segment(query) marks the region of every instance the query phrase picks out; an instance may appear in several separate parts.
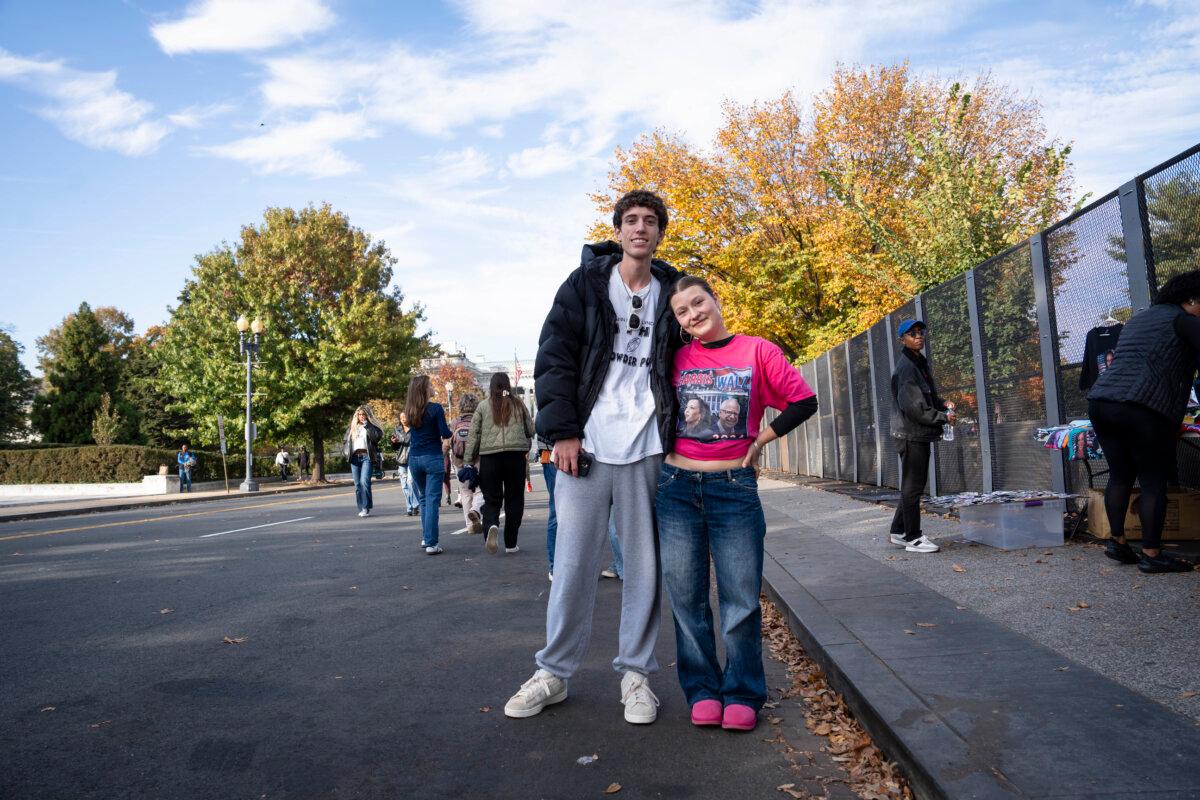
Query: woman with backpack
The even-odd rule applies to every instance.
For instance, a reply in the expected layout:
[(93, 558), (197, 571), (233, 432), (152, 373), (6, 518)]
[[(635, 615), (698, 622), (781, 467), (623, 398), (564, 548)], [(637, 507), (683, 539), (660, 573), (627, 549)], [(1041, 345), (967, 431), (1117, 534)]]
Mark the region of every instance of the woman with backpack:
[(482, 516), (481, 512), (484, 502), (484, 496), (478, 485), (479, 462), (465, 461), (466, 446), (469, 438), (473, 417), (479, 405), (479, 399), (473, 394), (463, 394), (459, 404), (459, 416), (451, 426), (451, 434), (448, 451), (451, 465), (455, 471), (459, 481), (459, 504), (463, 510), (466, 529), (472, 534), (482, 533)]
[(377, 446), (382, 434), (382, 430), (371, 409), (367, 404), (358, 407), (352, 416), (343, 441), (343, 453), (350, 465), (353, 482), (356, 490), (356, 501), (360, 517), (368, 517), (373, 506), (371, 479), (374, 466), (378, 454)]
[(513, 395), (509, 376), (503, 372), (493, 374), (490, 382), (488, 403), (478, 407), (473, 417), (465, 454), (466, 463), (472, 463), (479, 458), (479, 482), (484, 496), (483, 525), (487, 533), (485, 545), (489, 553), (496, 553), (500, 508), (503, 503), (505, 515), (504, 536), (506, 554), (518, 552), (518, 534), (523, 515), (527, 455), (535, 434), (533, 422), (523, 403)]
[(439, 511), (444, 473), (443, 458), (443, 444), (450, 436), (443, 406), (433, 401), (434, 391), (429, 375), (418, 375), (410, 381), (404, 412), (411, 425), (411, 442), (409, 454), (409, 468), (420, 508), (422, 528), (422, 547), (428, 555), (442, 554), (443, 549), (439, 544)]

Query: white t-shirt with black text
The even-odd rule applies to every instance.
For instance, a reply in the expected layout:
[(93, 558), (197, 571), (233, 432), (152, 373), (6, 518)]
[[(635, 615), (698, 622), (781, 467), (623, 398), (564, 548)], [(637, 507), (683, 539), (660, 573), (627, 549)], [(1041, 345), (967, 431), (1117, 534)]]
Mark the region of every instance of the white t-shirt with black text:
[[(635, 310), (620, 274), (619, 266), (613, 266), (607, 292), (618, 319), (609, 366), (601, 391), (584, 429), (583, 447), (599, 462), (617, 465), (629, 464), (663, 452), (651, 382), (652, 367), (651, 356), (656, 308), (661, 289), (660, 282), (652, 277), (650, 283), (636, 294), (641, 297), (641, 307)], [(629, 323), (631, 312), (639, 317), (640, 325), (632, 330)]]

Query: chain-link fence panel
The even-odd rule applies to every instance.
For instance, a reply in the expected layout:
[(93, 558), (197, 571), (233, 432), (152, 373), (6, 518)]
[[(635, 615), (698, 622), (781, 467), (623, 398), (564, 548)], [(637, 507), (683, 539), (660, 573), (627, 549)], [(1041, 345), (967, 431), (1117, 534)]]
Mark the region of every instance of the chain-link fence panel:
[(857, 471), (856, 480), (861, 483), (875, 483), (877, 463), (876, 434), (874, 419), (874, 392), (869, 355), (868, 335), (865, 331), (849, 340), (849, 360), (850, 380), (853, 391), (854, 444), (857, 457)]
[[(1051, 229), (1045, 236), (1048, 258), (1047, 275), (1058, 356), (1057, 368), (1061, 418), (1065, 422), (1088, 417), (1086, 394), (1100, 373), (1106, 370), (1113, 356), (1123, 322), (1131, 316), (1130, 289), (1125, 259), (1123, 231), (1118, 197), (1114, 192), (1085, 213)], [(1069, 491), (1081, 491), (1087, 487), (1086, 465), (1079, 461), (1069, 461), (1066, 472)], [(1106, 464), (1094, 463), (1093, 471), (1105, 471)], [(1105, 485), (1102, 475), (1096, 485)]]
[(927, 291), (923, 296), (923, 314), (928, 325), (927, 346), (931, 368), (939, 393), (944, 400), (955, 403), (957, 414), (953, 441), (940, 441), (936, 446), (937, 491), (941, 494), (951, 494), (969, 491), (983, 491), (982, 457), (974, 362), (965, 277), (958, 277)]
[(1036, 489), (1050, 487), (1050, 463), (1042, 447), (1035, 442), (1036, 428), (1046, 424), (1044, 384), (1040, 360), (1040, 347), (1030, 249), (1027, 243), (989, 260), (975, 270), (976, 295), (980, 306), (981, 334), (989, 416), (994, 489)]
[(822, 401), (819, 405), (819, 415), (822, 443), (822, 454), (821, 477), (838, 478), (837, 470), (836, 441), (834, 409), (836, 404), (836, 399), (831, 387), (828, 364), (828, 353), (824, 353), (815, 361), (818, 385), (818, 394)]
[(1170, 278), (1187, 271), (1200, 269), (1200, 151), (1192, 154), (1150, 175), (1143, 180), (1143, 186), (1155, 285), (1155, 290)]
[(899, 461), (890, 432), (890, 417), (892, 410), (890, 383), (892, 371), (889, 354), (889, 348), (892, 338), (892, 333), (886, 319), (878, 322), (869, 329), (868, 335), (874, 356), (871, 366), (872, 382), (880, 429), (878, 458), (881, 465), (880, 471), (882, 486), (899, 488)]
[[(822, 448), (820, 436), (820, 410), (818, 414), (809, 419), (802, 427), (805, 440), (806, 459), (805, 464), (805, 474), (818, 477), (821, 473), (822, 455)], [(801, 373), (809, 387), (817, 394), (818, 405), (819, 409), (829, 402), (829, 397), (821, 396), (816, 375), (816, 361), (811, 361), (802, 366)]]
[(829, 362), (832, 374), (832, 388), (834, 403), (834, 426), (837, 439), (837, 477), (843, 480), (854, 481), (854, 440), (852, 436), (851, 405), (848, 363), (844, 346), (839, 345), (828, 351)]

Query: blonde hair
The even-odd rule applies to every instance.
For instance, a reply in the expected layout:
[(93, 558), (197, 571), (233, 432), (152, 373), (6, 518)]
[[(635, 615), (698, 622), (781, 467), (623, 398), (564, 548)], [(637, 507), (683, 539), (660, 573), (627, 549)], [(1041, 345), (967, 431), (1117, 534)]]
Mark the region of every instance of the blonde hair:
[(365, 412), (367, 418), (367, 422), (381, 429), (382, 427), (374, 414), (372, 409), (369, 404), (363, 404), (356, 408), (351, 417), (347, 431), (348, 436), (352, 435), (357, 424), (357, 420), (359, 412)]

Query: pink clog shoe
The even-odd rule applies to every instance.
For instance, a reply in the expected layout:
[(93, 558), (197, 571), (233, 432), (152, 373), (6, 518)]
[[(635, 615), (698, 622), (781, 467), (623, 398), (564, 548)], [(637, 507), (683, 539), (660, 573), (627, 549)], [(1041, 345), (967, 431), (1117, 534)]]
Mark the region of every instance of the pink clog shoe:
[(722, 724), (722, 705), (720, 701), (713, 699), (706, 699), (696, 702), (691, 708), (691, 721), (694, 726), (716, 726)]
[(727, 730), (751, 731), (757, 726), (757, 712), (751, 707), (738, 704), (731, 704), (724, 707), (722, 727)]

